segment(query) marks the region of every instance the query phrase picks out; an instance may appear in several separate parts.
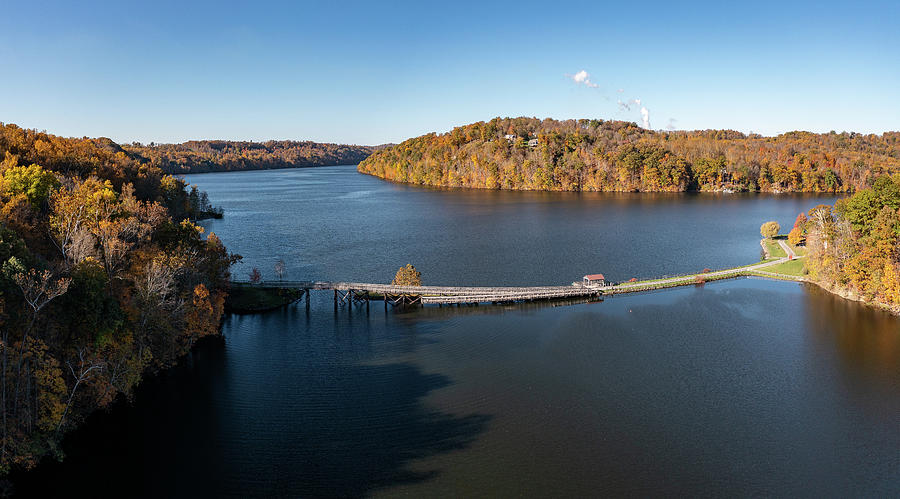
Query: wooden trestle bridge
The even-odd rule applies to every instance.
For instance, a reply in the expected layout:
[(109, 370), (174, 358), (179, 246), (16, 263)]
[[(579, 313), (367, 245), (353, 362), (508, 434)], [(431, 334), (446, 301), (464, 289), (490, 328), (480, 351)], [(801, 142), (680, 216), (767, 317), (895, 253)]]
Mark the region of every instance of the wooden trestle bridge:
[(580, 285), (523, 287), (456, 287), (434, 286), (409, 286), (348, 282), (301, 281), (264, 281), (254, 286), (273, 287), (303, 290), (308, 303), (310, 290), (333, 290), (335, 304), (377, 300), (394, 305), (434, 304), (442, 305), (490, 303), (507, 303), (559, 299), (599, 297), (603, 292), (597, 287)]
[(561, 286), (498, 287), (407, 286), (351, 282), (303, 281), (266, 281), (254, 283), (234, 281), (237, 285), (267, 288), (295, 289), (302, 292), (297, 299), (305, 297), (308, 308), (311, 290), (333, 290), (335, 307), (340, 303), (365, 302), (367, 306), (371, 300), (383, 301), (386, 308), (389, 303), (395, 305), (435, 304), (440, 305), (492, 303), (498, 304), (547, 300), (594, 300), (604, 295), (638, 292), (688, 285), (701, 285), (707, 281), (745, 276), (753, 276), (805, 282), (806, 277), (770, 271), (778, 266), (796, 258), (805, 257), (795, 253), (793, 248), (780, 239), (779, 244), (787, 255), (777, 259), (768, 259), (755, 264), (716, 271), (705, 270), (701, 273), (638, 281), (634, 279), (621, 283), (609, 283), (602, 274), (585, 275), (583, 281)]

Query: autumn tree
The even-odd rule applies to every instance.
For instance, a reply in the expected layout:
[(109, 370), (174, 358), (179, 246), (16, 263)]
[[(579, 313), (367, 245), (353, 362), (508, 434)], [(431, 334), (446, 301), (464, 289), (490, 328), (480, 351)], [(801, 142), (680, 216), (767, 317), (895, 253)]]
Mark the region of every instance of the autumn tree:
[(93, 210), (89, 211), (88, 228), (97, 240), (100, 254), (108, 275), (112, 276), (119, 269), (127, 254), (135, 245), (144, 240), (162, 223), (166, 216), (164, 209), (156, 203), (148, 203), (137, 200), (134, 195), (134, 187), (130, 184), (125, 184), (119, 196), (109, 196), (106, 189), (98, 196)]
[(120, 268), (125, 256), (134, 245), (148, 238), (151, 234), (167, 217), (165, 209), (158, 204), (139, 201), (134, 194), (134, 187), (130, 184), (123, 185), (121, 194), (115, 192), (111, 183), (94, 178), (83, 181), (76, 180), (71, 187), (60, 189), (51, 200), (52, 211), (50, 226), (57, 247), (70, 264), (76, 264), (85, 258), (97, 254), (109, 275), (113, 275)]
[(218, 327), (218, 318), (221, 314), (224, 303), (224, 297), (216, 295), (211, 295), (206, 286), (202, 284), (198, 284), (194, 289), (192, 298), (191, 307), (187, 315), (187, 347), (190, 348), (197, 339), (217, 333)]
[(68, 396), (63, 410), (56, 425), (55, 431), (58, 433), (62, 427), (79, 387), (99, 373), (103, 369), (104, 364), (101, 360), (87, 352), (87, 348), (80, 348), (77, 353), (78, 360), (77, 365), (67, 361), (67, 366), (74, 382)]
[(56, 191), (50, 199), (51, 211), (49, 222), (52, 238), (63, 257), (69, 264), (75, 264), (90, 255), (96, 245), (90, 226), (92, 221), (98, 224), (104, 217), (98, 214), (100, 204), (109, 204), (114, 202), (116, 196), (110, 181), (103, 182), (93, 177), (83, 181), (76, 179), (70, 184)]
[(55, 278), (50, 269), (40, 272), (35, 269), (31, 269), (26, 272), (19, 272), (14, 277), (14, 281), (19, 288), (25, 301), (30, 306), (31, 318), (26, 334), (30, 331), (40, 311), (50, 302), (67, 291), (71, 278)]
[(763, 223), (760, 229), (761, 235), (767, 239), (771, 239), (778, 235), (780, 230), (780, 226), (777, 222), (773, 221)]
[(12, 167), (5, 170), (0, 177), (0, 190), (8, 195), (24, 194), (30, 203), (35, 206), (39, 206), (46, 202), (51, 192), (59, 186), (59, 181), (53, 172), (47, 171), (38, 165), (33, 164), (26, 167)]
[(392, 285), (405, 286), (421, 286), (421, 273), (411, 264), (407, 264), (406, 266), (399, 269), (391, 283)]
[(788, 242), (793, 245), (799, 245), (805, 243), (807, 231), (807, 227), (808, 219), (805, 213), (801, 212), (797, 217), (793, 226), (788, 235)]
[(796, 246), (801, 244), (806, 240), (801, 229), (797, 227), (793, 227), (787, 236), (787, 240), (789, 244)]

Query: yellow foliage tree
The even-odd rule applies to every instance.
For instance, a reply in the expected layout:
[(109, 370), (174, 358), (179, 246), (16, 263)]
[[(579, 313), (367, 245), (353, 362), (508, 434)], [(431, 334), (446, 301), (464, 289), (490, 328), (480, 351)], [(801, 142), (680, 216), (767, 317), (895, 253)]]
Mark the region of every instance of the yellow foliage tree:
[(203, 284), (197, 284), (193, 291), (192, 306), (187, 314), (187, 328), (185, 332), (187, 336), (188, 345), (192, 345), (197, 339), (214, 334), (218, 331), (218, 318), (221, 314), (221, 309), (224, 303), (224, 298), (217, 294), (211, 295), (207, 287)]
[(900, 306), (900, 267), (896, 264), (889, 261), (885, 263), (883, 271), (883, 279), (882, 283), (883, 289), (883, 298), (886, 303), (895, 307)]
[(777, 222), (773, 221), (768, 221), (761, 225), (760, 231), (762, 236), (769, 239), (773, 238), (778, 235), (780, 230), (780, 226)]
[(795, 227), (788, 233), (788, 241), (790, 244), (795, 246), (800, 244), (805, 241), (805, 237), (801, 228), (799, 227)]
[(406, 266), (399, 269), (391, 283), (392, 285), (411, 286), (421, 286), (421, 273), (411, 264), (407, 264)]

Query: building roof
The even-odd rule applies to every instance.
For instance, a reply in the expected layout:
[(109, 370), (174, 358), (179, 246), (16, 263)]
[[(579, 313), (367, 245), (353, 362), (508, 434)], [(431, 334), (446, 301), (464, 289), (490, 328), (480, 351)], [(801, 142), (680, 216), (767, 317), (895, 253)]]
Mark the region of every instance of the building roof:
[(605, 280), (605, 278), (603, 274), (588, 274), (590, 275), (585, 275), (583, 279), (589, 280), (590, 281), (601, 280)]

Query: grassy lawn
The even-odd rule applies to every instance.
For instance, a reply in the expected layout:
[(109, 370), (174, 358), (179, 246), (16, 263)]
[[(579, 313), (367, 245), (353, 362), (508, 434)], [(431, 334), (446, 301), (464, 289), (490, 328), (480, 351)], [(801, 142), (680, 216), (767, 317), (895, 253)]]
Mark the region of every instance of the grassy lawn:
[(764, 243), (769, 253), (770, 257), (777, 258), (781, 258), (788, 256), (781, 246), (774, 240), (765, 239)]
[(793, 260), (759, 269), (763, 271), (784, 274), (794, 276), (801, 276), (805, 275), (805, 260)]
[(791, 246), (797, 256), (805, 256), (807, 253), (807, 248), (804, 246)]

